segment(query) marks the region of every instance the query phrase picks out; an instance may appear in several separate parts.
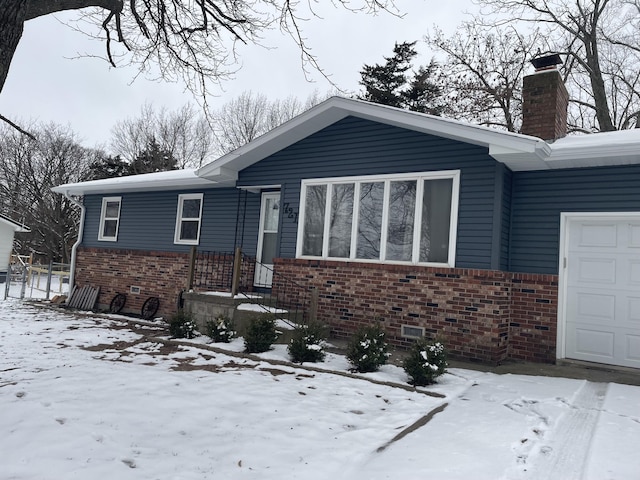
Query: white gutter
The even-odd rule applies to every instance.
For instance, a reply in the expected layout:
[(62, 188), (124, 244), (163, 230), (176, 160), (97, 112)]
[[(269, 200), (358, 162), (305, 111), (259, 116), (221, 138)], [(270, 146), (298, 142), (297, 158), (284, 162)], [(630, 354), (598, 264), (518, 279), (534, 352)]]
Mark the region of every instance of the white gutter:
[(75, 278), (76, 256), (77, 249), (82, 242), (84, 229), (85, 217), (86, 209), (83, 204), (74, 199), (68, 192), (68, 190), (63, 192), (63, 195), (73, 203), (79, 207), (81, 211), (81, 215), (78, 230), (78, 236), (77, 240), (72, 247), (70, 263), (69, 293), (71, 293), (72, 289), (74, 285)]

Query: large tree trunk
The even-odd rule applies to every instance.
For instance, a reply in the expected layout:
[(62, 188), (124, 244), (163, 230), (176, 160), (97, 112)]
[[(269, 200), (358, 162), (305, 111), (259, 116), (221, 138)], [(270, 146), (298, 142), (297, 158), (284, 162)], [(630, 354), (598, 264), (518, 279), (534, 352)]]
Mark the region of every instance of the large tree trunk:
[(0, 9), (0, 94), (4, 86), (14, 54), (23, 32), (24, 22), (42, 16), (61, 11), (74, 10), (90, 7), (98, 7), (115, 12), (120, 12), (123, 7), (123, 0), (3, 0)]
[(2, 8), (0, 8), (0, 93), (5, 83), (14, 54), (23, 32), (24, 23), (26, 16), (28, 0), (4, 0)]
[(586, 62), (589, 68), (589, 76), (593, 94), (596, 116), (600, 132), (612, 131), (617, 130), (613, 123), (607, 97), (605, 83), (600, 65), (599, 53), (597, 40), (594, 35), (590, 36), (585, 36), (584, 42), (586, 54)]

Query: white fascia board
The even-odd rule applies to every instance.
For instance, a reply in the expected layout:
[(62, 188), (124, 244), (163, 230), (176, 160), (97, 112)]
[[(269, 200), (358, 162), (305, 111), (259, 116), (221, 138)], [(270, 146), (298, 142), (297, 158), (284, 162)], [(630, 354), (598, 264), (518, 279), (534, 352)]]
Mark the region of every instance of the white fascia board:
[(235, 185), (233, 181), (223, 182), (216, 182), (195, 176), (195, 170), (183, 170), (136, 175), (60, 185), (52, 188), (54, 192), (62, 194), (75, 195), (116, 193), (121, 192), (150, 191), (199, 188), (209, 188)]
[[(238, 176), (238, 171), (232, 169), (224, 166), (217, 166), (211, 170), (206, 181), (224, 182), (228, 183), (229, 182), (236, 183)], [(204, 177), (199, 177), (204, 179)]]
[[(340, 97), (332, 97), (247, 144), (199, 169), (196, 174), (204, 178), (215, 180), (219, 168), (224, 167), (238, 172), (271, 155), (348, 116), (352, 116), (463, 142), (485, 147), (495, 151), (510, 152), (522, 156), (524, 160), (531, 160), (535, 162), (546, 153), (547, 143), (537, 138), (493, 129), (486, 127), (368, 102)], [(503, 155), (497, 160), (506, 163), (507, 157)]]
[(568, 136), (558, 140), (551, 145), (551, 153), (547, 161), (551, 168), (593, 167), (606, 166), (640, 164), (640, 130), (636, 129)]
[(539, 139), (536, 143), (527, 145), (531, 148), (526, 150), (520, 149), (516, 149), (503, 145), (496, 145), (494, 144), (489, 147), (489, 155), (499, 162), (504, 164), (513, 171), (545, 170), (550, 168), (546, 161), (550, 152), (549, 144)]
[(26, 233), (30, 232), (30, 229), (26, 226), (22, 224), (13, 221), (9, 219), (2, 216), (0, 216), (0, 224), (6, 225), (7, 226), (15, 232), (18, 233)]
[(589, 146), (581, 147), (576, 147), (569, 149), (553, 150), (547, 162), (551, 168), (599, 167), (604, 166), (627, 165), (640, 164), (640, 144), (635, 145), (605, 145), (598, 147)]
[(200, 168), (196, 173), (200, 177), (215, 180), (219, 169), (224, 168), (230, 171), (238, 172), (279, 151), (315, 133), (349, 115), (341, 109), (335, 107), (330, 101), (339, 97), (333, 98), (321, 103), (270, 131), (260, 136), (239, 148)]

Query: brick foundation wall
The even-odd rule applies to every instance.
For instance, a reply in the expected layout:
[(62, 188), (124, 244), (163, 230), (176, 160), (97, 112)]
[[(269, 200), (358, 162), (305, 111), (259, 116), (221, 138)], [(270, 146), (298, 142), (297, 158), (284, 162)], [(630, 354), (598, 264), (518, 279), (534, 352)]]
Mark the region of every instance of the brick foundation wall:
[(557, 275), (527, 275), (495, 271), (292, 259), (276, 259), (276, 271), (299, 284), (317, 288), (319, 292), (318, 319), (331, 326), (333, 334), (340, 337), (348, 337), (361, 326), (378, 320), (385, 327), (390, 343), (402, 347), (410, 346), (413, 341), (401, 336), (401, 325), (424, 327), (427, 336), (444, 340), (452, 357), (492, 363), (498, 363), (508, 358), (531, 361), (553, 363), (555, 359), (557, 297)]
[(511, 283), (511, 308), (509, 322), (509, 359), (554, 363), (556, 356), (558, 285), (558, 277), (554, 275), (538, 275), (513, 273)]
[[(77, 252), (75, 283), (81, 287), (86, 285), (99, 286), (100, 290), (97, 302), (98, 308), (107, 309), (115, 293), (124, 293), (127, 297), (124, 312), (139, 314), (145, 300), (152, 296), (160, 298), (160, 305), (157, 315), (167, 317), (177, 311), (177, 299), (180, 291), (186, 288), (189, 266), (189, 255), (182, 253), (90, 248), (80, 248)], [(142, 288), (140, 294), (135, 295), (129, 292), (132, 285)]]

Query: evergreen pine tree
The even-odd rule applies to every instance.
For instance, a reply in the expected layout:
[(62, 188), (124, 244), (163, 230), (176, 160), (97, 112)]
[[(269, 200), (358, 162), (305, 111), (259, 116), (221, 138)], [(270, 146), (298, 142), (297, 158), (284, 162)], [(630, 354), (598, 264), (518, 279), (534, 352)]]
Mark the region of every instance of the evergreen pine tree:
[(378, 64), (364, 66), (360, 73), (361, 77), (360, 83), (366, 90), (358, 98), (372, 102), (440, 116), (444, 106), (441, 95), (439, 64), (433, 60), (426, 66), (420, 67), (417, 72), (408, 73), (412, 66), (412, 62), (417, 53), (414, 47), (417, 42), (396, 43), (391, 57), (384, 57), (386, 62), (382, 65)]
[(153, 137), (147, 144), (147, 148), (139, 154), (133, 162), (129, 165), (130, 174), (136, 175), (134, 174), (150, 173), (173, 170), (177, 169), (177, 160), (172, 156), (170, 152), (164, 151)]

